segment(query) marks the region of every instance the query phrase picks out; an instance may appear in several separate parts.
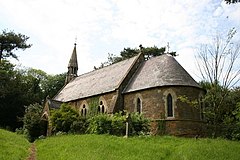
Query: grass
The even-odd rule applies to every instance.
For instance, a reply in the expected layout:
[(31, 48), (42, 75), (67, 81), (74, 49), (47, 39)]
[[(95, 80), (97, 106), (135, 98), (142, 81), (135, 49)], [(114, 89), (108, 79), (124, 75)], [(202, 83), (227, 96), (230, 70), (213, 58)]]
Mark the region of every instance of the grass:
[(156, 159), (159, 160), (163, 159), (176, 160), (222, 160), (226, 159), (231, 160), (240, 160), (240, 142), (237, 142), (220, 139), (198, 139), (198, 140), (187, 138), (183, 138), (171, 137), (167, 136), (163, 137), (155, 136), (157, 137), (136, 137), (125, 139), (125, 138), (106, 135), (65, 135), (63, 136), (58, 136), (36, 141), (37, 151), (37, 160), (50, 160), (54, 159), (63, 160), (76, 160), (74, 159), (83, 160), (90, 159), (99, 160), (121, 160), (152, 160)]
[(21, 160), (19, 159), (25, 160), (28, 156), (29, 153), (28, 148), (30, 147), (30, 143), (27, 140), (27, 139), (20, 135), (15, 134), (15, 133), (0, 129), (0, 159), (3, 160)]
[[(126, 139), (126, 138), (107, 135), (63, 135), (61, 136), (55, 136), (40, 140), (35, 141), (37, 149), (37, 159), (40, 160), (89, 160), (141, 160), (152, 160), (156, 159), (159, 160), (163, 159), (170, 160), (206, 160), (204, 159), (213, 160), (240, 160), (240, 142), (230, 141), (222, 139), (201, 139), (181, 138), (166, 136), (162, 137), (158, 136), (152, 137), (133, 137)], [(24, 160), (28, 157), (30, 144), (23, 136), (4, 130), (0, 129), (0, 160), (18, 160), (20, 159)]]

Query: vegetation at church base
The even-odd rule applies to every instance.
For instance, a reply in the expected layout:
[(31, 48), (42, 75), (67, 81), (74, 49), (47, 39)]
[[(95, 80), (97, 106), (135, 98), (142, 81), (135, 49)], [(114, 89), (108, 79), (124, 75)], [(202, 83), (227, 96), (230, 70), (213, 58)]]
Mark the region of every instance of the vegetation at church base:
[(37, 160), (64, 159), (73, 160), (77, 159), (80, 160), (91, 159), (98, 160), (102, 159), (111, 160), (155, 160), (163, 159), (170, 160), (186, 160), (184, 159), (193, 160), (204, 160), (208, 159), (215, 160), (222, 160), (227, 159), (236, 160), (240, 159), (240, 143), (221, 139), (201, 139), (181, 138), (165, 136), (145, 136), (126, 138), (107, 135), (69, 135), (55, 136), (42, 140), (38, 140), (35, 142), (37, 147)]
[(30, 147), (30, 143), (27, 140), (27, 139), (20, 135), (1, 129), (0, 130), (0, 159), (3, 160), (18, 160), (23, 159), (23, 160), (27, 158), (29, 153), (28, 148)]
[[(100, 114), (90, 114), (87, 117), (81, 116), (69, 105), (67, 104), (62, 104), (59, 110), (53, 110), (51, 113), (51, 122), (53, 130), (53, 133), (63, 132), (68, 133), (75, 133), (82, 134), (86, 133), (95, 134), (109, 134), (113, 135), (124, 136), (126, 132), (126, 120), (127, 122), (126, 116), (127, 115), (122, 112), (116, 113), (112, 115), (99, 113)], [(136, 113), (131, 113), (131, 119), (129, 123), (129, 135), (135, 135), (148, 134), (150, 128), (149, 124), (150, 122), (148, 119), (144, 118), (142, 114)]]

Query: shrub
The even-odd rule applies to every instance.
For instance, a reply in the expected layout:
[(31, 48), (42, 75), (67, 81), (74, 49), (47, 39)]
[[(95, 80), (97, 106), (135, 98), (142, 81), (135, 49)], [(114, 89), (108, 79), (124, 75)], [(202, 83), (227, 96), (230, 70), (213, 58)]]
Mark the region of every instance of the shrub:
[(94, 116), (90, 118), (89, 117), (88, 123), (89, 121), (88, 131), (87, 129), (88, 133), (93, 134), (110, 134), (111, 128), (111, 119), (109, 115), (105, 114), (99, 114)]
[(111, 130), (110, 134), (115, 135), (121, 136), (125, 134), (126, 126), (126, 116), (121, 114), (123, 113), (121, 112), (117, 113), (115, 113), (111, 118)]
[[(95, 116), (94, 116), (88, 120), (89, 124), (88, 131), (88, 133), (95, 134), (109, 134), (121, 136), (125, 134), (126, 130), (126, 115), (122, 115), (122, 111), (118, 113), (113, 114), (115, 115), (99, 114)], [(149, 126), (150, 122), (148, 119), (144, 118), (142, 114), (136, 113), (131, 113), (131, 116), (129, 124), (129, 134), (132, 135), (139, 135), (146, 134), (149, 132), (150, 128)]]
[(78, 120), (79, 116), (79, 114), (73, 109), (72, 109), (70, 105), (66, 104), (62, 104), (60, 108), (61, 109), (55, 110), (54, 109), (51, 113), (51, 121), (53, 129), (54, 134), (55, 133), (59, 131), (65, 132), (69, 132), (73, 123), (74, 122)]
[(25, 107), (25, 114), (23, 118), (23, 124), (24, 122), (23, 128), (18, 131), (18, 133), (26, 133), (29, 141), (32, 142), (36, 139), (41, 135), (43, 135), (45, 130), (44, 125), (42, 120), (41, 122), (41, 116), (43, 107), (39, 104), (35, 103), (37, 104), (32, 104), (28, 106)]
[(129, 132), (133, 135), (137, 135), (146, 134), (150, 131), (150, 123), (149, 119), (143, 117), (143, 115), (138, 113), (139, 112), (133, 112), (135, 113), (131, 113), (131, 128), (132, 132)]
[(78, 118), (75, 122), (74, 120), (70, 127), (70, 132), (73, 133), (82, 134), (86, 133), (88, 127), (88, 123), (87, 118), (83, 117), (78, 117)]

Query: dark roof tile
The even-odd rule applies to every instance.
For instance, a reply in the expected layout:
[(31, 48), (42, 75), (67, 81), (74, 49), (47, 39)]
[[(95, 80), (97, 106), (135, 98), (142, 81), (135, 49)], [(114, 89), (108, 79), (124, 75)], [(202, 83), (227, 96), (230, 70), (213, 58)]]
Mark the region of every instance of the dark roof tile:
[(124, 92), (125, 93), (150, 88), (162, 86), (171, 86), (175, 85), (182, 86), (191, 86), (201, 88), (198, 84), (188, 73), (172, 56), (165, 54), (160, 56), (151, 58), (147, 61), (145, 61), (132, 78)]
[(115, 64), (105, 67), (101, 69), (95, 70), (91, 72), (81, 75), (70, 82), (54, 97), (54, 100), (65, 102), (66, 102), (87, 97), (113, 91), (118, 87), (120, 83), (127, 73), (129, 69), (137, 58), (139, 56), (134, 57)]

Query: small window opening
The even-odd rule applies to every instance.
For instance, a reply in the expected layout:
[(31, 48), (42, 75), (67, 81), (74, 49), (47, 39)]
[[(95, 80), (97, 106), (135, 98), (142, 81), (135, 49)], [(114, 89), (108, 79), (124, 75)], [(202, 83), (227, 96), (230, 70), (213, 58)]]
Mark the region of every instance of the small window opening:
[(141, 113), (142, 104), (141, 103), (141, 99), (139, 98), (137, 98), (137, 112), (140, 113)]
[(172, 98), (171, 94), (168, 94), (167, 99), (167, 117), (173, 117), (173, 105)]
[(105, 113), (105, 106), (104, 106), (102, 101), (101, 100), (99, 104), (100, 104), (98, 107), (98, 113)]
[(81, 114), (82, 116), (86, 116), (87, 114), (87, 109), (85, 104), (84, 104), (81, 110)]

